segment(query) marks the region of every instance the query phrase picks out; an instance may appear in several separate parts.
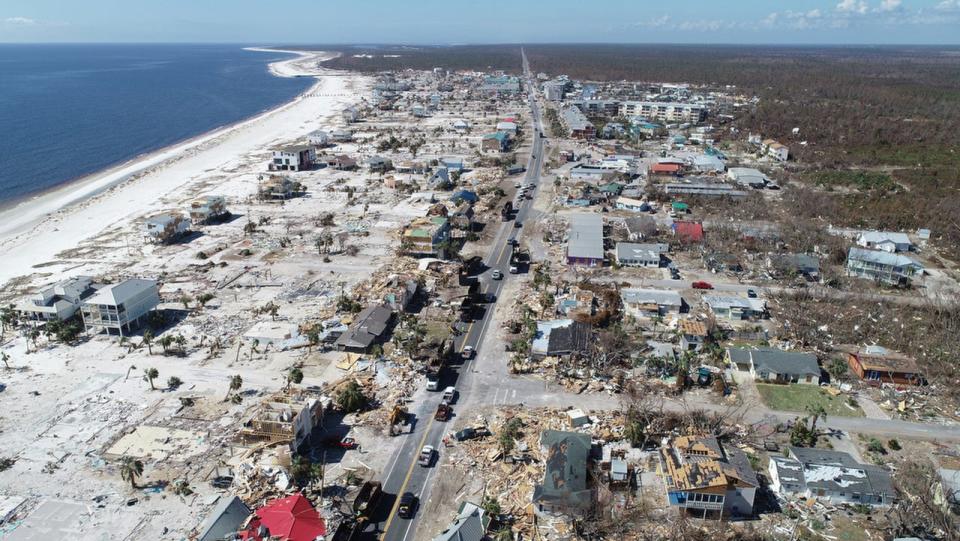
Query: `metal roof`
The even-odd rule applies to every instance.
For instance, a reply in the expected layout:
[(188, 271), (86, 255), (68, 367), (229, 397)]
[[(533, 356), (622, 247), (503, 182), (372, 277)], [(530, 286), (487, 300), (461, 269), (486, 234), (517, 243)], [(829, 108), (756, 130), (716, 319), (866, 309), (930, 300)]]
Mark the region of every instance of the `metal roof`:
[(865, 262), (894, 267), (914, 267), (922, 269), (923, 267), (920, 263), (908, 257), (899, 254), (882, 251), (851, 247), (848, 253), (848, 260), (852, 260)]
[(682, 306), (683, 300), (681, 296), (678, 292), (670, 290), (644, 289), (623, 289), (621, 292), (621, 297), (624, 303), (635, 304), (655, 304), (665, 306)]
[(603, 259), (604, 255), (603, 240), (603, 217), (598, 214), (579, 213), (570, 216), (567, 253), (568, 257), (595, 259)]

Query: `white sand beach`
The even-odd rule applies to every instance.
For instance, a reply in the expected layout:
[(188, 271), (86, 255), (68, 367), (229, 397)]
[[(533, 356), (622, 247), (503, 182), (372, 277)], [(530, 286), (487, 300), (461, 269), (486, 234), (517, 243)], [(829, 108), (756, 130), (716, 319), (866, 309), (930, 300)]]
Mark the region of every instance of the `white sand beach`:
[[(334, 53), (295, 51), (282, 51), (299, 55), (270, 65), (271, 72), (280, 77), (314, 77), (317, 81), (309, 90), (288, 103), (240, 123), (204, 134), (187, 141), (137, 158), (129, 162), (84, 178), (0, 212), (0, 284), (5, 284), (11, 279), (36, 272), (35, 266), (43, 265), (43, 273), (59, 274), (63, 269), (52, 263), (60, 252), (74, 248), (110, 228), (122, 227), (147, 214), (169, 208), (172, 202), (179, 201), (178, 195), (193, 186), (206, 183), (218, 171), (235, 170), (256, 159), (272, 146), (291, 142), (314, 130), (330, 125), (332, 116), (361, 95), (362, 77), (352, 74), (338, 73), (320, 68), (318, 62), (334, 57)], [(228, 180), (216, 188), (220, 194), (245, 195)]]

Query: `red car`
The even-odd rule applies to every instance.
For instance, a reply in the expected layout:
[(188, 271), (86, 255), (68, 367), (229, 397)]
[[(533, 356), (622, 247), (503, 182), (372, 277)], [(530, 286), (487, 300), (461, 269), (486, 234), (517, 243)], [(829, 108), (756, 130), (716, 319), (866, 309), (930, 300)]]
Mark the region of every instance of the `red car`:
[(695, 289), (712, 290), (713, 286), (709, 282), (703, 281), (697, 281), (692, 283), (692, 288)]

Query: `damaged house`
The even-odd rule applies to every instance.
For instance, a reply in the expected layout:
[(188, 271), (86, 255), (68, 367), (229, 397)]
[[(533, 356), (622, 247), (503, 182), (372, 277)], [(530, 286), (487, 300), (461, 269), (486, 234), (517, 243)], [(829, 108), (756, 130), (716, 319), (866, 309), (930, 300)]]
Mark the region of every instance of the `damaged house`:
[(385, 306), (377, 305), (372, 305), (365, 308), (357, 315), (347, 331), (340, 335), (335, 342), (337, 349), (344, 351), (365, 352), (373, 345), (383, 340), (392, 321), (393, 313), (391, 309)]
[(537, 322), (537, 329), (531, 347), (531, 355), (536, 358), (540, 358), (556, 356), (561, 357), (586, 353), (590, 347), (591, 328), (589, 324), (569, 319)]
[(588, 463), (592, 447), (591, 437), (584, 434), (552, 430), (544, 430), (541, 435), (540, 442), (545, 458), (545, 469), (543, 482), (534, 488), (533, 503), (537, 514), (564, 515), (572, 517), (581, 517), (588, 513), (594, 504), (594, 493), (588, 486)]
[(291, 450), (295, 452), (308, 442), (313, 430), (322, 422), (325, 412), (332, 402), (330, 398), (325, 396), (317, 396), (302, 390), (292, 388), (279, 391), (259, 403), (244, 421), (237, 435), (242, 442), (263, 441), (272, 443), (289, 442)]
[(784, 496), (798, 496), (828, 501), (833, 504), (855, 504), (875, 506), (888, 506), (896, 502), (896, 493), (893, 487), (891, 476), (887, 471), (877, 466), (859, 463), (848, 453), (831, 450), (814, 448), (788, 447), (788, 457), (771, 456), (768, 470), (773, 491)]
[(35, 294), (21, 302), (17, 307), (18, 312), (26, 319), (39, 320), (56, 320), (65, 321), (74, 316), (79, 309), (83, 301), (95, 293), (97, 287), (90, 276), (77, 276), (59, 282), (39, 291)]
[(724, 446), (714, 437), (699, 438), (688, 436), (680, 436), (666, 441), (659, 451), (659, 473), (664, 480), (669, 505), (698, 518), (713, 518), (720, 520), (732, 516), (751, 516), (757, 489), (760, 484), (747, 456), (743, 451), (731, 446)]

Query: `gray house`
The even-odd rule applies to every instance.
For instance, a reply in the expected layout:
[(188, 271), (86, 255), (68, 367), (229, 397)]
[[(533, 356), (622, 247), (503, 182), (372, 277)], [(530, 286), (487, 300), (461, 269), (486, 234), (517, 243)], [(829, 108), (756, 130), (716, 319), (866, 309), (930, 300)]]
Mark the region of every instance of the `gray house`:
[(915, 278), (923, 275), (924, 269), (923, 265), (911, 258), (900, 254), (883, 251), (851, 247), (848, 252), (846, 269), (848, 275), (875, 280), (888, 285), (907, 285)]
[(789, 447), (789, 457), (772, 456), (768, 468), (772, 491), (785, 496), (801, 496), (807, 498), (824, 499), (834, 504), (859, 504), (875, 506), (887, 506), (896, 502), (896, 493), (893, 487), (890, 474), (885, 470), (877, 466), (859, 463), (848, 453), (824, 449)]
[(616, 260), (619, 265), (624, 266), (655, 268), (660, 267), (664, 259), (663, 254), (668, 253), (669, 249), (669, 245), (664, 243), (659, 243), (641, 244), (620, 242), (616, 246)]
[(36, 320), (66, 320), (73, 316), (80, 308), (82, 302), (96, 292), (96, 288), (91, 277), (85, 276), (77, 276), (62, 281), (43, 289), (21, 302), (17, 309), (24, 317)]
[(81, 307), (81, 313), (86, 331), (99, 330), (116, 331), (122, 336), (132, 328), (138, 326), (141, 322), (160, 302), (158, 286), (155, 280), (134, 278), (119, 283), (105, 286), (84, 301)]
[(625, 312), (635, 317), (651, 318), (665, 315), (669, 313), (679, 314), (682, 310), (684, 302), (681, 296), (678, 292), (671, 290), (643, 289), (622, 289), (621, 298)]
[(765, 348), (728, 348), (727, 353), (730, 364), (734, 365), (738, 370), (747, 371), (757, 380), (781, 383), (788, 383), (819, 384), (821, 371), (816, 356), (810, 353), (796, 352), (764, 347)]
[(433, 538), (433, 541), (480, 541), (484, 539), (491, 520), (491, 519), (482, 508), (470, 502), (463, 502), (460, 506), (457, 517), (451, 525), (437, 536)]
[(336, 340), (335, 345), (339, 350), (364, 352), (375, 343), (381, 340), (389, 327), (393, 313), (389, 307), (378, 305), (371, 305), (362, 310), (355, 318), (349, 329)]
[(205, 521), (197, 538), (198, 541), (222, 541), (226, 539), (231, 539), (233, 535), (240, 531), (245, 521), (252, 514), (252, 510), (248, 507), (236, 496), (222, 496)]

